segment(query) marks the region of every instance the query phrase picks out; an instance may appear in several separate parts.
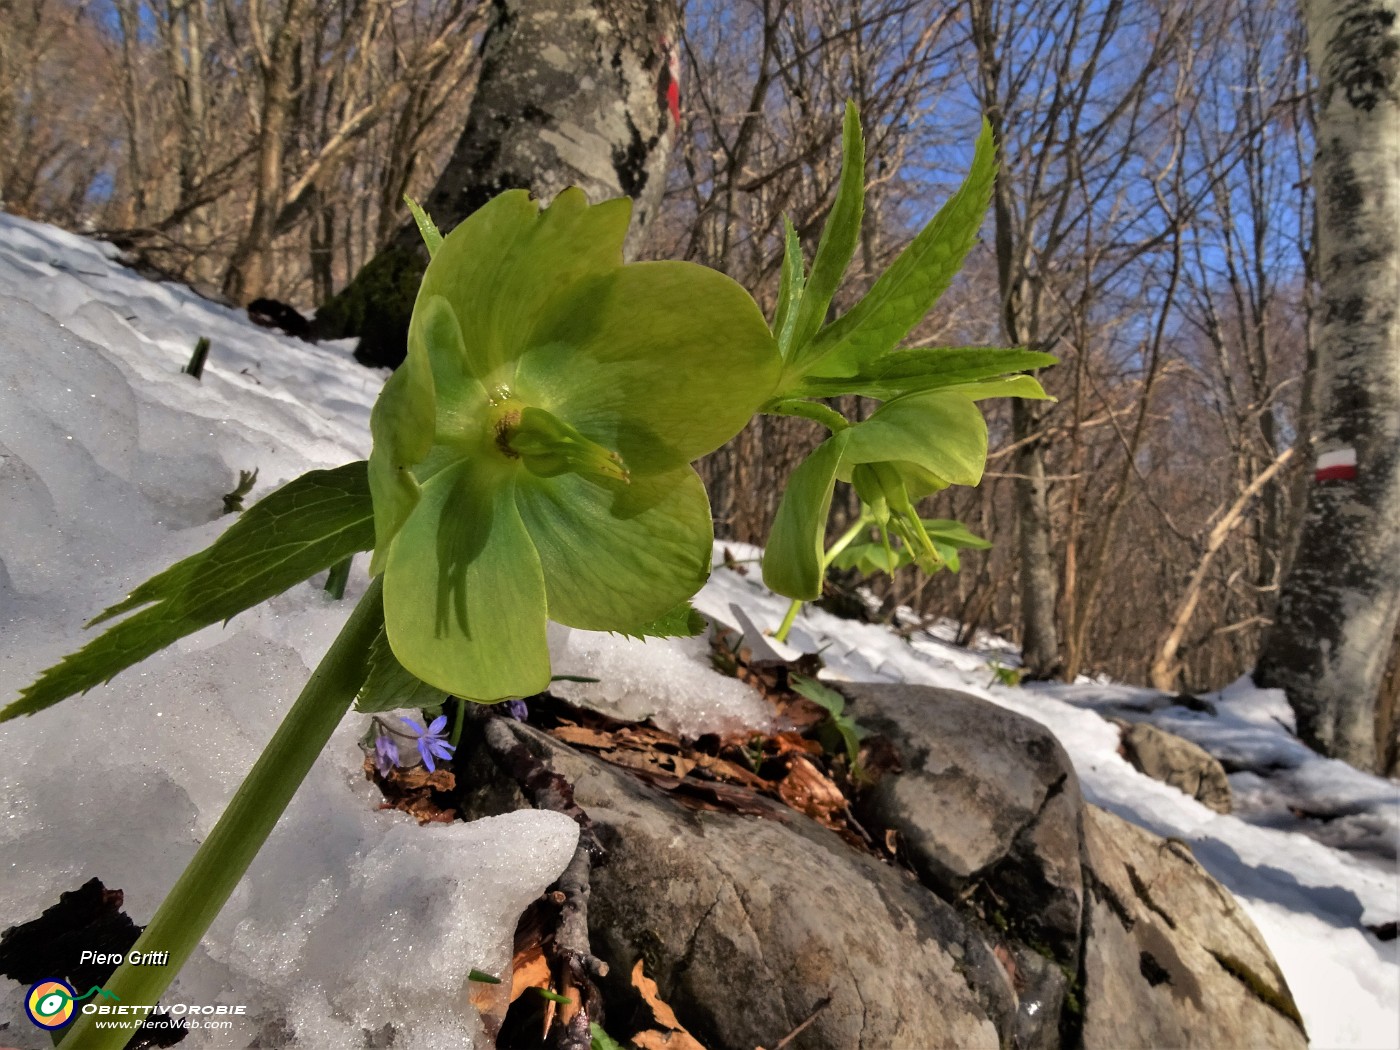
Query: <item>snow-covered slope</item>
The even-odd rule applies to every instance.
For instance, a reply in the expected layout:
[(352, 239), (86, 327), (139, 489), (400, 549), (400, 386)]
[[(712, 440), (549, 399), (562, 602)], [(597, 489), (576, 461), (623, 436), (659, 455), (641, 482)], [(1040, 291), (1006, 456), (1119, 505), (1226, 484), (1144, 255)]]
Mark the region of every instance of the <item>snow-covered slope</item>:
[[(0, 703), (84, 639), (80, 624), (174, 560), (208, 544), (227, 523), (217, 518), (239, 470), (260, 469), (253, 500), (302, 471), (365, 456), (368, 413), (383, 376), (356, 366), (343, 345), (310, 346), (253, 328), (241, 314), (122, 270), (108, 247), (0, 214)], [(1023, 690), (994, 686), (987, 653), (956, 648), (937, 630), (909, 638), (813, 612), (800, 617), (792, 639), (800, 648), (821, 649), (834, 676), (940, 684), (977, 693), (1047, 724), (1068, 748), (1090, 799), (1153, 831), (1187, 840), (1202, 863), (1239, 897), (1279, 959), (1317, 1046), (1400, 1047), (1400, 942), (1383, 943), (1364, 928), (1397, 919), (1396, 785), (1315, 757), (1289, 734), (1281, 698), (1237, 685), (1217, 698), (1217, 716), (1163, 706), (1156, 694), (1093, 683)], [(573, 848), (574, 826), (550, 813), (527, 813), (449, 828), (420, 829), (401, 814), (376, 812), (356, 743), (366, 720), (348, 718), (168, 1002), (245, 1004), (251, 1017), (283, 1020), (310, 1046), (358, 1045), (360, 1030), (399, 1026), (398, 1046), (459, 1046), (481, 1037), (462, 990), (467, 969), (500, 970), (514, 917), (562, 868)], [(86, 696), (0, 729), (0, 926), (25, 920), (93, 874), (126, 891), (128, 912), (144, 922), (212, 823), (349, 610), (309, 583), (231, 622), (193, 636)], [(635, 642), (577, 632), (552, 632), (557, 671), (604, 679), (560, 689), (634, 717), (650, 713), (684, 731), (763, 718), (762, 708), (743, 686), (713, 674), (697, 641)], [(1117, 755), (1118, 733), (1098, 711), (1145, 716), (1230, 758), (1239, 814), (1224, 817), (1134, 771)], [(696, 602), (711, 617), (775, 626), (786, 605), (748, 575), (721, 568)], [(18, 984), (0, 980), (0, 1045), (43, 1047), (47, 1040), (23, 1018)], [(211, 338), (210, 360), (201, 383), (179, 373), (199, 336)], [(250, 1021), (235, 1036), (192, 1036), (185, 1045), (246, 1045), (257, 1029)], [(346, 602), (365, 587), (357, 571)]]

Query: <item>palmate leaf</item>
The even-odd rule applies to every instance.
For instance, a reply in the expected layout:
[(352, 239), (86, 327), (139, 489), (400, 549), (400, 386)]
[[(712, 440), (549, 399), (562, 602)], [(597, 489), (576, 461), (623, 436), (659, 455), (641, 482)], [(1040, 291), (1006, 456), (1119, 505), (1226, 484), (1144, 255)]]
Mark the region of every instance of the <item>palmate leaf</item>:
[(333, 470), (316, 470), (295, 479), (252, 506), (207, 549), (180, 562), (137, 587), (128, 598), (104, 611), (89, 626), (132, 611), (130, 616), (48, 670), (21, 693), (20, 699), (0, 711), (0, 721), (36, 712), (100, 684), (184, 636), (250, 608), (350, 556), (374, 546), (373, 519), (365, 461), (358, 461)]
[[(815, 679), (791, 674), (789, 681), (793, 690), (827, 711), (829, 718), (822, 728), (829, 728), (844, 749), (853, 772), (859, 773), (859, 755), (860, 741), (869, 733), (849, 716), (845, 714), (846, 697)], [(835, 750), (829, 742), (827, 750)]]
[(824, 537), (836, 480), (851, 429), (835, 434), (820, 445), (790, 476), (769, 534), (762, 561), (764, 583), (775, 592), (794, 599), (809, 601), (820, 597), (823, 578)]
[(854, 307), (820, 332), (803, 353), (807, 373), (827, 376), (854, 374), (865, 363), (894, 348), (934, 305), (960, 268), (979, 231), (991, 194), (996, 171), (995, 146), (989, 124), (985, 122), (976, 143), (973, 165), (961, 187)]
[(359, 713), (370, 714), (405, 708), (436, 708), (447, 701), (449, 694), (423, 682), (405, 669), (394, 655), (382, 627), (371, 646), (369, 661), (369, 674), (355, 701), (355, 708)]
[(855, 393), (887, 401), (906, 394), (980, 382), (1056, 364), (1058, 359), (1050, 354), (1017, 348), (960, 347), (956, 348), (921, 348), (891, 351), (875, 358), (850, 376), (808, 376), (789, 396), (796, 397), (831, 397)]
[(848, 100), (843, 123), (843, 153), (841, 174), (835, 200), (820, 238), (812, 267), (798, 302), (795, 326), (784, 353), (785, 359), (790, 357), (794, 371), (800, 372), (805, 364), (814, 358), (809, 344), (824, 322), (827, 310), (853, 256), (858, 242), (863, 213), (865, 152), (858, 108)]
[(431, 258), (442, 244), (443, 239), (442, 235), (435, 224), (422, 207), (412, 198), (406, 195), (403, 198), (410, 211)]
[(803, 295), (806, 280), (802, 252), (796, 231), (790, 220), (784, 215), (784, 255), (782, 265), (778, 303), (775, 312), (772, 329), (777, 341), (780, 355), (785, 361), (789, 354), (798, 316), (798, 306)]
[(640, 639), (651, 637), (662, 638), (697, 636), (707, 629), (708, 624), (704, 617), (687, 601), (681, 603), (664, 615), (648, 623), (617, 632), (625, 636)]

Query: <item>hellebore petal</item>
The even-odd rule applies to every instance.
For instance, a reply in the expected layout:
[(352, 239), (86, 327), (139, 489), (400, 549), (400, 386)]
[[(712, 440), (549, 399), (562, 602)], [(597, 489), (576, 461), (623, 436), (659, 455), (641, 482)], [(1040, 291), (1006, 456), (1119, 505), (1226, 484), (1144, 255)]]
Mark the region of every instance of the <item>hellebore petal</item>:
[(545, 211), (523, 189), (504, 192), (467, 218), (444, 239), (426, 272), (418, 302), (443, 295), (471, 342), (469, 360), (472, 372), (490, 390), (508, 381), (509, 366), (532, 342), (530, 334), (538, 319), (558, 294), (585, 277), (609, 273), (622, 267), (622, 247), (630, 219), (631, 201), (624, 197), (589, 207), (583, 192), (573, 187), (562, 192)]
[(834, 489), (851, 430), (845, 430), (830, 437), (793, 471), (789, 479), (771, 529), (762, 564), (764, 582), (772, 591), (801, 600), (814, 600), (821, 596), (824, 575), (825, 531)]
[(520, 358), (515, 389), (521, 399), (553, 413), (602, 446), (616, 450), (632, 472), (644, 474), (674, 469), (713, 451), (735, 434), (771, 395), (780, 365), (774, 340), (758, 307), (739, 285), (718, 272), (689, 263), (657, 262), (630, 265), (582, 282), (556, 298), (531, 335), (533, 346)]
[(544, 573), (550, 619), (571, 627), (590, 630), (618, 630), (643, 624), (660, 617), (694, 594), (708, 578), (713, 540), (712, 521), (704, 485), (693, 469), (686, 465), (670, 473), (636, 478), (629, 484), (595, 481), (573, 474), (545, 480), (521, 473), (515, 496), (523, 520), (536, 547)]
[(885, 404), (866, 420), (850, 428), (842, 465), (841, 480), (850, 480), (850, 470), (856, 464), (895, 461), (907, 462), (949, 484), (976, 485), (980, 480), (987, 454), (987, 432), (984, 419), (972, 399), (963, 394), (940, 390), (905, 396)]
[(385, 566), (384, 596), (386, 633), (392, 649), (406, 669), (429, 684), (459, 696), (482, 700), (529, 695), (548, 687), (550, 668), (545, 633), (546, 601), (541, 563), (514, 502), (514, 478), (494, 465), (467, 458), (444, 469), (423, 484), (421, 501), (394, 541)]

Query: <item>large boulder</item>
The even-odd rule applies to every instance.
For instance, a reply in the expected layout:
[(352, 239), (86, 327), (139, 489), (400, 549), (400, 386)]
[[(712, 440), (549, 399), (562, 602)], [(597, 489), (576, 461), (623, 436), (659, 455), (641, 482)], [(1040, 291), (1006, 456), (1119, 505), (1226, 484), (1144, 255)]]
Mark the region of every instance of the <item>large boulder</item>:
[(628, 980), (638, 959), (685, 1026), (711, 1050), (772, 1046), (810, 1019), (789, 1045), (810, 1050), (889, 1047), (1012, 1047), (1307, 1046), (1286, 985), (1252, 924), (1185, 850), (1084, 804), (1068, 757), (1045, 727), (973, 696), (921, 686), (846, 686), (857, 722), (888, 737), (903, 765), (865, 793), (857, 813), (872, 836), (893, 831), (912, 872), (859, 852), (808, 817), (756, 795), (739, 813), (688, 809), (667, 792), (526, 725), (502, 720), (465, 761), (476, 813), (522, 805), (520, 756), (502, 760), (501, 735), (536, 768), (531, 777), (567, 783), (605, 856), (592, 865), (588, 928), (592, 951), (611, 968), (602, 988), (610, 1017), (624, 1028), (638, 999)]
[(1085, 937), (1083, 1044), (1089, 1050), (1121, 1050), (1134, 1047), (1306, 1047), (1305, 1029), (1284, 979), (1258, 931), (1240, 909), (1233, 897), (1201, 868), (1183, 842), (1161, 838), (1091, 805), (1084, 814), (1087, 897)]

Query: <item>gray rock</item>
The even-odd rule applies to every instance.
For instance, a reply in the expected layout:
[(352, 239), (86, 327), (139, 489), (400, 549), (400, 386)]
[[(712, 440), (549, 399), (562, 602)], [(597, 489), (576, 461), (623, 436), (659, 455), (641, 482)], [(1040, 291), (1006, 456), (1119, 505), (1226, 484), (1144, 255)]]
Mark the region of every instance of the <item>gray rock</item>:
[(1287, 985), (1259, 934), (1232, 897), (1202, 869), (1183, 843), (1158, 837), (1092, 806), (1086, 807), (1084, 823), (1088, 893), (1083, 997), (1084, 1003), (1082, 1038), (1085, 1050), (1126, 1050), (1157, 1047), (1239, 1047), (1306, 1048), (1306, 1033)]
[[(763, 816), (689, 810), (664, 791), (518, 722), (497, 723), (534, 759), (533, 783), (572, 784), (572, 802), (586, 812), (606, 857), (592, 866), (587, 928), (592, 952), (611, 967), (602, 987), (612, 1017), (637, 1002), (628, 980), (638, 958), (686, 1027), (711, 1050), (772, 1046), (831, 999), (790, 1045), (807, 1050), (963, 1047), (1042, 1048), (1082, 1045), (1093, 1050), (1191, 1046), (1305, 1047), (1306, 1039), (1286, 985), (1257, 932), (1232, 899), (1184, 849), (1084, 804), (1067, 755), (1044, 726), (979, 699), (947, 690), (897, 685), (844, 686), (857, 722), (891, 739), (904, 764), (868, 792), (860, 812), (873, 834), (895, 828), (918, 878), (849, 848), (838, 836), (785, 806), (756, 799)], [(476, 813), (519, 807), (520, 763), (503, 761), (499, 748), (469, 756), (466, 781), (488, 785), (475, 793)]]
[(895, 828), (924, 884), (946, 900), (970, 900), (1007, 936), (1002, 946), (1015, 962), (1020, 1003), (1015, 1043), (1022, 1046), (1039, 1045), (1046, 1032), (1056, 1032), (1078, 970), (1082, 920), (1081, 829), (1082, 796), (1069, 756), (1045, 726), (968, 694), (933, 687), (842, 684), (857, 723), (892, 740), (902, 757), (903, 773), (883, 778), (867, 795), (859, 814), (870, 826)]
[(976, 924), (897, 870), (850, 849), (838, 837), (801, 815), (774, 802), (771, 819), (690, 810), (618, 769), (558, 743), (528, 726), (510, 723), (516, 737), (573, 785), (574, 800), (586, 811), (608, 858), (592, 869), (589, 923), (593, 951), (611, 967), (606, 989), (611, 1002), (627, 1000), (630, 971), (639, 958), (680, 1021), (710, 1048), (772, 1046), (809, 1017), (823, 996), (832, 1001), (790, 1045), (799, 1048), (1005, 1047), (1017, 1004), (1009, 977)]
[(1123, 752), (1127, 760), (1143, 774), (1177, 788), (1217, 812), (1230, 813), (1232, 808), (1232, 797), (1227, 775), (1219, 761), (1195, 743), (1145, 722), (1130, 723), (1118, 722), (1121, 730)]

